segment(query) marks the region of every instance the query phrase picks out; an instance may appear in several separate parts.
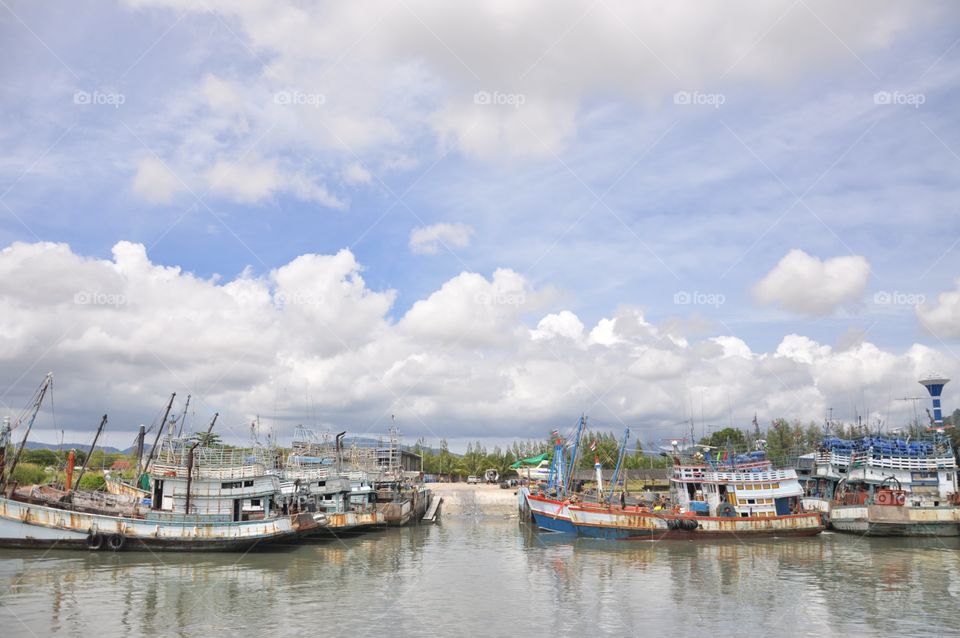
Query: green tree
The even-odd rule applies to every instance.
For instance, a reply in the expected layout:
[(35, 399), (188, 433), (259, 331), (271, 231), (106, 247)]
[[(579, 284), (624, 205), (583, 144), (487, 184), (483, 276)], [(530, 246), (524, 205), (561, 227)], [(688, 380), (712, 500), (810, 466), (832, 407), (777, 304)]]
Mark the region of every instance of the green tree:
[(735, 449), (744, 449), (747, 443), (747, 436), (740, 428), (728, 427), (711, 433), (708, 437), (701, 438), (700, 444), (720, 448), (724, 448), (731, 447)]
[(78, 486), (78, 489), (86, 491), (92, 491), (103, 490), (106, 485), (105, 480), (103, 475), (99, 473), (86, 473), (81, 479)]
[(21, 485), (30, 485), (34, 484), (45, 483), (47, 476), (42, 466), (30, 463), (19, 462), (13, 472), (11, 479)]
[(57, 467), (60, 464), (57, 453), (53, 450), (42, 448), (44, 449), (28, 449), (24, 450), (21, 456), (21, 461), (23, 462), (35, 464), (42, 467), (51, 466)]

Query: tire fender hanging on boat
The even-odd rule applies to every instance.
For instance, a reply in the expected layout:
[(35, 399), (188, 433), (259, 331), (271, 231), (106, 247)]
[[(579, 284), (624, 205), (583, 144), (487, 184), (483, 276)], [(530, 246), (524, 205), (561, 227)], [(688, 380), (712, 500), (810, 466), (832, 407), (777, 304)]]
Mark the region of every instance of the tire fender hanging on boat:
[(86, 539), (86, 543), (87, 547), (91, 550), (96, 551), (101, 549), (103, 545), (104, 539), (102, 535), (98, 533), (94, 532), (90, 532)]
[(111, 534), (107, 539), (107, 544), (110, 549), (114, 551), (119, 551), (124, 547), (125, 543), (125, 537), (120, 534)]

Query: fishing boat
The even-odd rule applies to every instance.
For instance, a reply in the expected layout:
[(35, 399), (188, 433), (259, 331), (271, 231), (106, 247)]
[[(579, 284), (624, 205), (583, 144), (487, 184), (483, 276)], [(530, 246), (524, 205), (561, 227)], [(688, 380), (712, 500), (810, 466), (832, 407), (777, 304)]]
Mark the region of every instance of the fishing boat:
[(568, 457), (565, 447), (565, 442), (556, 429), (553, 433), (554, 449), (545, 483), (534, 486), (525, 486), (520, 488), (521, 510), (526, 509), (537, 528), (544, 531), (562, 533), (574, 533), (574, 529), (568, 508), (571, 500), (571, 479), (578, 457), (580, 440), (586, 424), (586, 416), (580, 417)]
[(869, 436), (855, 439), (825, 438), (816, 454), (815, 468), (809, 483), (809, 495), (805, 501), (818, 501), (833, 528), (839, 531), (876, 536), (960, 536), (960, 505), (957, 488), (957, 464), (949, 438), (935, 434), (925, 441), (908, 441), (899, 437)]
[[(316, 528), (318, 524), (309, 513), (292, 512), (279, 499), (278, 479), (265, 474), (263, 465), (248, 459), (232, 458), (235, 451), (202, 449), (197, 442), (178, 439), (167, 440), (165, 449), (151, 468), (148, 483), (150, 497), (146, 504), (139, 498), (104, 494), (99, 496), (81, 493), (73, 489), (73, 481), (69, 477), (62, 491), (49, 486), (17, 486), (12, 480), (12, 475), (42, 402), (52, 381), (50, 374), (34, 395), (31, 407), (27, 410), (26, 431), (7, 473), (4, 455), (0, 452), (0, 546), (33, 548), (73, 548), (123, 550), (169, 550), (186, 551), (243, 550), (278, 541), (290, 539)], [(0, 450), (6, 450), (12, 429), (7, 421), (0, 430)], [(25, 421), (18, 419), (15, 428)]]
[(943, 425), (940, 404), (942, 388), (950, 380), (937, 376), (919, 381), (927, 387), (934, 401), (929, 428), (912, 436), (872, 435), (849, 438), (825, 436), (813, 456), (813, 469), (808, 478), (805, 503), (823, 511), (831, 527), (837, 531), (873, 536), (960, 536), (960, 499), (955, 452)]
[(520, 460), (512, 464), (510, 468), (516, 472), (521, 479), (526, 480), (528, 484), (549, 480), (553, 463), (550, 453), (545, 453), (534, 457)]
[(812, 536), (820, 533), (823, 528), (818, 512), (804, 512), (799, 500), (803, 492), (794, 468), (775, 468), (762, 449), (740, 454), (713, 454), (710, 448), (702, 446), (690, 455), (674, 450), (669, 504), (643, 505), (588, 503), (571, 503), (568, 508), (577, 535), (603, 539), (630, 540), (750, 538), (764, 536)]

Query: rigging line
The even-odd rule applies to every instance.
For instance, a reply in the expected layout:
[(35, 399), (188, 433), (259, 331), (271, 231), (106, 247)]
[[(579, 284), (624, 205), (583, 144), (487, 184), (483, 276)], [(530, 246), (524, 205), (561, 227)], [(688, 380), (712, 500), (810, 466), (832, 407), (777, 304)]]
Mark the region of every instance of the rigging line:
[(52, 419), (54, 427), (55, 429), (57, 424), (56, 419), (54, 397), (54, 385), (52, 379), (49, 385), (50, 400)]

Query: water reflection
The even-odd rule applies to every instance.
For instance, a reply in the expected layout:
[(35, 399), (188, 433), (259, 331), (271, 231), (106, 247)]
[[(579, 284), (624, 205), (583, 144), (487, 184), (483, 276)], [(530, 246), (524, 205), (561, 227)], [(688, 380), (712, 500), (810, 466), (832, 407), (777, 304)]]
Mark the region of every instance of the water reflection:
[(514, 520), (448, 517), (441, 526), (386, 530), (352, 538), (326, 540), (274, 551), (245, 554), (175, 554), (0, 551), (0, 624), (4, 635), (97, 635), (194, 636), (226, 633), (300, 635), (332, 630), (341, 635), (530, 634), (585, 635), (709, 631), (711, 635), (776, 634), (844, 634), (951, 635), (960, 629), (954, 613), (960, 592), (960, 541), (875, 539), (826, 534), (818, 538), (749, 542), (601, 542), (532, 533)]

